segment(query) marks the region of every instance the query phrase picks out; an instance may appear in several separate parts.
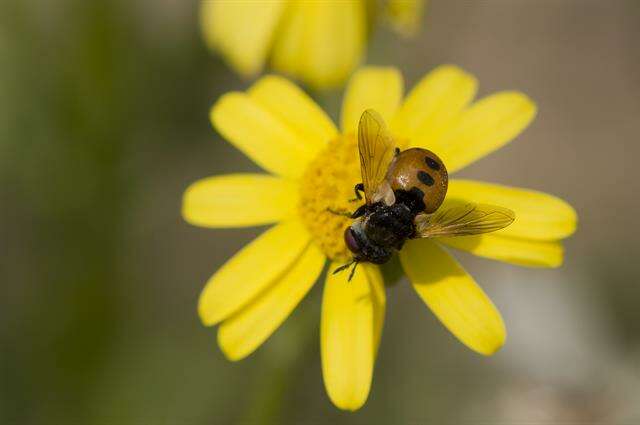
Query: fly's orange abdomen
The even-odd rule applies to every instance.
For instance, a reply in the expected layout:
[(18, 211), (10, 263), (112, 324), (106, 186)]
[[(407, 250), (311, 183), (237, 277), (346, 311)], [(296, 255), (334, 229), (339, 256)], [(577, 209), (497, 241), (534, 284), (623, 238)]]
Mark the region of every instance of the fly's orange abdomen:
[(441, 159), (434, 153), (428, 150), (420, 148), (412, 148), (401, 152), (394, 158), (389, 167), (387, 178), (393, 190), (402, 190), (413, 193), (420, 197), (425, 205), (424, 212), (431, 213), (437, 210), (444, 200), (448, 185), (448, 174), (445, 166)]

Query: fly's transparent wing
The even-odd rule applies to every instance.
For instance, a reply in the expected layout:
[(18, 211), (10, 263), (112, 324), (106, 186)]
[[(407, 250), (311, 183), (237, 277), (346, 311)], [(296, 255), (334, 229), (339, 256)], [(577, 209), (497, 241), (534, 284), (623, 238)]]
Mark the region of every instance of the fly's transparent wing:
[(383, 201), (388, 205), (395, 203), (395, 197), (386, 177), (387, 170), (394, 156), (395, 148), (392, 138), (380, 114), (371, 108), (363, 112), (359, 122), (358, 133), (358, 144), (361, 166), (361, 172), (367, 204)]
[(449, 206), (445, 205), (433, 214), (418, 214), (415, 219), (417, 237), (423, 238), (474, 235), (496, 231), (508, 226), (514, 221), (515, 216), (514, 212), (506, 208), (485, 204), (469, 203)]

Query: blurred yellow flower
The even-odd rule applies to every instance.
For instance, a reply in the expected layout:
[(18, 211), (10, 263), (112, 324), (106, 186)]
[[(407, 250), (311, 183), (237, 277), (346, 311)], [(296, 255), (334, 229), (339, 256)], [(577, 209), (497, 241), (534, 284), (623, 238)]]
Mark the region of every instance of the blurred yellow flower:
[[(367, 41), (370, 25), (377, 3), (364, 0), (336, 0), (314, 1), (280, 0), (242, 1), (202, 0), (200, 14), (201, 25), (205, 39), (210, 48), (221, 53), (230, 66), (243, 76), (250, 77), (259, 74), (268, 58), (274, 68), (317, 88), (328, 88), (337, 86), (344, 82), (362, 59)], [(387, 0), (380, 11), (393, 28), (405, 36), (417, 31), (424, 6), (424, 0)]]
[[(355, 131), (361, 113), (370, 107), (380, 112), (400, 145), (426, 147), (441, 156), (451, 174), (508, 143), (527, 127), (537, 113), (534, 103), (522, 93), (510, 91), (496, 93), (472, 103), (478, 84), (474, 77), (454, 66), (442, 66), (427, 74), (403, 100), (403, 78), (395, 68), (365, 67), (354, 73), (343, 100), (340, 130), (304, 92), (282, 77), (264, 76), (246, 92), (232, 92), (221, 97), (212, 108), (211, 119), (217, 131), (270, 174), (236, 174), (206, 178), (191, 185), (184, 194), (183, 217), (190, 223), (204, 227), (225, 228), (277, 223), (235, 255), (210, 278), (199, 299), (199, 314), (205, 326), (220, 324), (217, 343), (230, 360), (240, 360), (254, 351), (279, 327), (318, 279), (328, 258), (332, 271), (349, 257), (342, 238), (350, 219), (329, 213), (326, 208), (352, 209), (353, 185), (361, 181)], [(409, 240), (400, 252), (400, 262), (418, 295), (449, 330), (464, 344), (476, 352), (489, 356), (504, 344), (506, 333), (502, 318), (489, 298), (444, 247), (458, 248), (482, 257), (533, 267), (557, 267), (562, 263), (563, 249), (560, 240), (575, 232), (577, 215), (568, 203), (547, 194), (524, 189), (456, 178), (450, 180), (448, 198), (505, 206), (517, 213), (513, 225), (491, 234), (445, 239)], [(355, 410), (363, 405), (368, 396), (385, 310), (385, 286), (378, 266), (362, 263), (351, 282), (347, 283), (348, 273), (326, 275), (321, 316), (321, 353), (324, 382), (330, 399), (341, 409)]]

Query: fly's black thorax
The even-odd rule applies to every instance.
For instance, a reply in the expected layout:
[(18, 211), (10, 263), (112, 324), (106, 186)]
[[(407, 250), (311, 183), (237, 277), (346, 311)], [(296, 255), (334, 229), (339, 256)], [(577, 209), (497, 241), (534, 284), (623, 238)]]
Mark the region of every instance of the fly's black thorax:
[(394, 250), (400, 250), (406, 240), (415, 236), (414, 218), (425, 206), (418, 196), (409, 192), (401, 191), (395, 191), (396, 202), (390, 206), (380, 203), (365, 206), (362, 218), (352, 226), (362, 250), (357, 260), (382, 264), (389, 260)]
[(412, 237), (415, 231), (413, 222), (414, 216), (409, 208), (403, 204), (396, 203), (391, 206), (381, 204), (377, 204), (372, 208), (372, 212), (365, 217), (363, 222), (364, 232), (371, 243), (379, 246), (400, 249), (406, 239)]

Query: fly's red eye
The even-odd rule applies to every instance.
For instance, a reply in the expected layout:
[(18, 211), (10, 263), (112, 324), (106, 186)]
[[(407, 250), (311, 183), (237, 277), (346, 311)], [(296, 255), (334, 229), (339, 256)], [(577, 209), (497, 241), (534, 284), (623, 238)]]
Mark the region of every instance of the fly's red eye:
[(345, 229), (344, 236), (345, 243), (348, 248), (351, 252), (355, 254), (359, 254), (361, 250), (361, 248), (359, 244), (351, 227), (349, 227)]

